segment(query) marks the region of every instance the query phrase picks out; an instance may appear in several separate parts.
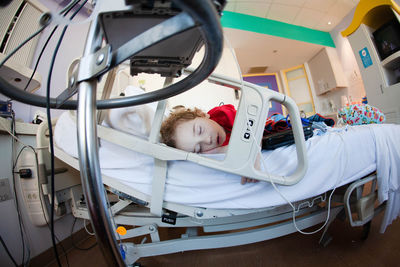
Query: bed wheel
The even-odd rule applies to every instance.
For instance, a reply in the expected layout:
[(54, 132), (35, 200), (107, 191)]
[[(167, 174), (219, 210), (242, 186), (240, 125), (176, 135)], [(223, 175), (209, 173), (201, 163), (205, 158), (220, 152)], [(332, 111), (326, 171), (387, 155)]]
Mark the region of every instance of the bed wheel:
[(326, 231), (320, 240), (319, 243), (323, 248), (324, 246), (324, 248), (328, 246), (333, 239), (333, 237), (327, 232)]

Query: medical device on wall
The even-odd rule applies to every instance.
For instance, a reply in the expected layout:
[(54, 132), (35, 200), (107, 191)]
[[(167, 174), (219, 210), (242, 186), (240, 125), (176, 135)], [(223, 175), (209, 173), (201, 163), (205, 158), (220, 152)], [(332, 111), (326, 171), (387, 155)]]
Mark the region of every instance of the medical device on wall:
[[(177, 34), (163, 41), (144, 49), (136, 54), (130, 59), (131, 75), (135, 75), (139, 73), (157, 73), (165, 77), (179, 77), (182, 69), (190, 65), (194, 55), (203, 44), (203, 39), (200, 32), (195, 27), (186, 31)], [(110, 12), (102, 13), (99, 17), (104, 33), (105, 38), (113, 49), (117, 49), (136, 36), (172, 17), (178, 15), (181, 11), (175, 3), (167, 1), (130, 1), (133, 12)]]
[[(220, 58), (222, 52), (223, 42), (222, 30), (219, 20), (220, 14), (225, 4), (224, 0), (210, 1), (121, 1), (98, 1), (92, 21), (96, 28), (96, 39), (90, 40), (98, 43), (94, 52), (82, 57), (79, 65), (68, 79), (69, 83), (68, 88), (56, 98), (50, 98), (50, 108), (76, 109), (77, 101), (68, 99), (76, 93), (80, 82), (99, 78), (105, 73), (127, 60), (132, 60), (133, 67), (132, 72), (137, 73), (142, 71), (176, 77), (185, 66), (189, 65), (194, 54), (203, 43), (205, 48), (204, 58), (194, 73), (184, 79), (165, 88), (139, 96), (102, 100), (97, 102), (97, 109), (104, 109), (143, 104), (171, 97), (190, 89), (205, 79), (214, 69)], [(23, 91), (6, 81), (4, 77), (0, 77), (0, 89), (1, 93), (13, 99), (29, 104), (46, 108), (46, 98)], [(119, 31), (124, 37), (119, 34), (115, 36), (110, 32), (115, 30), (116, 24), (112, 21), (116, 20), (129, 26), (123, 28), (133, 28), (128, 30)], [(48, 13), (41, 17), (42, 28), (38, 33), (52, 23), (52, 15)], [(82, 65), (91, 67), (87, 70), (83, 70)], [(174, 53), (165, 58), (172, 50)]]
[(12, 115), (12, 103), (9, 101), (0, 101), (0, 116), (3, 117), (11, 117)]

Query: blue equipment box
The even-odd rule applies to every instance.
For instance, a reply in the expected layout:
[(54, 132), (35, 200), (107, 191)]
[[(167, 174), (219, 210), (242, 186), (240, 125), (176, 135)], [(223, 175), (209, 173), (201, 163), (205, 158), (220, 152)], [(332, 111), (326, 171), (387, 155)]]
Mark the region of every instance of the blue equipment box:
[(1, 101), (0, 99), (0, 116), (3, 117), (12, 117), (12, 103), (8, 101)]

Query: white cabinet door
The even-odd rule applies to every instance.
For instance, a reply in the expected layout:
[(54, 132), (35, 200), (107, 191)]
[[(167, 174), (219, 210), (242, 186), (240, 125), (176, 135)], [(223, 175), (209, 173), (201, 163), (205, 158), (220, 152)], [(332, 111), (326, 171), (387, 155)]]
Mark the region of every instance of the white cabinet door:
[(335, 88), (340, 87), (347, 87), (348, 85), (345, 77), (343, 71), (341, 64), (338, 58), (336, 50), (333, 48), (324, 48), (314, 56), (308, 63), (313, 80), (315, 89), (317, 95), (323, 94)]
[(375, 50), (368, 31), (365, 25), (362, 24), (355, 32), (348, 37), (350, 42), (358, 64), (362, 77), (369, 104), (383, 109), (384, 104), (383, 97), (385, 88), (383, 78), (383, 74), (381, 73), (380, 62), (379, 58)]

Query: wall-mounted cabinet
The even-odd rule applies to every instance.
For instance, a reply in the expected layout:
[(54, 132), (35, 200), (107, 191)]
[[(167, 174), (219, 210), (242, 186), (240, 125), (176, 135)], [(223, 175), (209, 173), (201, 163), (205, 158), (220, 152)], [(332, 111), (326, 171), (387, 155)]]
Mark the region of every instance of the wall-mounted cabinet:
[(394, 123), (400, 123), (400, 106), (399, 102), (400, 96), (400, 50), (400, 17), (398, 13), (389, 6), (380, 6), (370, 10), (358, 28), (348, 36), (349, 41), (351, 45), (361, 72), (369, 104), (379, 108), (386, 114), (387, 122)]
[[(41, 14), (48, 11), (50, 11), (37, 0), (24, 1), (20, 0), (15, 0), (5, 7), (0, 8), (0, 52), (7, 55), (17, 47), (21, 43), (40, 28), (39, 21)], [(17, 63), (23, 66), (30, 67), (36, 49), (36, 45), (39, 37), (37, 36), (21, 48), (12, 58)]]
[(316, 94), (319, 95), (323, 94), (333, 89), (343, 87), (347, 87), (348, 84), (346, 79), (341, 65), (337, 54), (336, 49), (330, 47), (326, 47), (316, 54), (308, 63), (313, 81)]
[[(25, 1), (19, 0), (13, 0), (9, 5), (0, 8), (0, 60), (2, 60), (19, 46), (26, 39), (40, 28), (39, 21), (41, 14), (49, 10), (36, 0)], [(41, 77), (36, 72), (28, 86), (27, 85), (33, 72), (29, 67), (32, 65), (32, 60), (36, 51), (36, 47), (39, 37), (37, 36), (27, 43), (14, 54), (5, 64), (0, 70), (0, 76), (11, 84), (22, 90), (32, 92), (40, 88)]]

